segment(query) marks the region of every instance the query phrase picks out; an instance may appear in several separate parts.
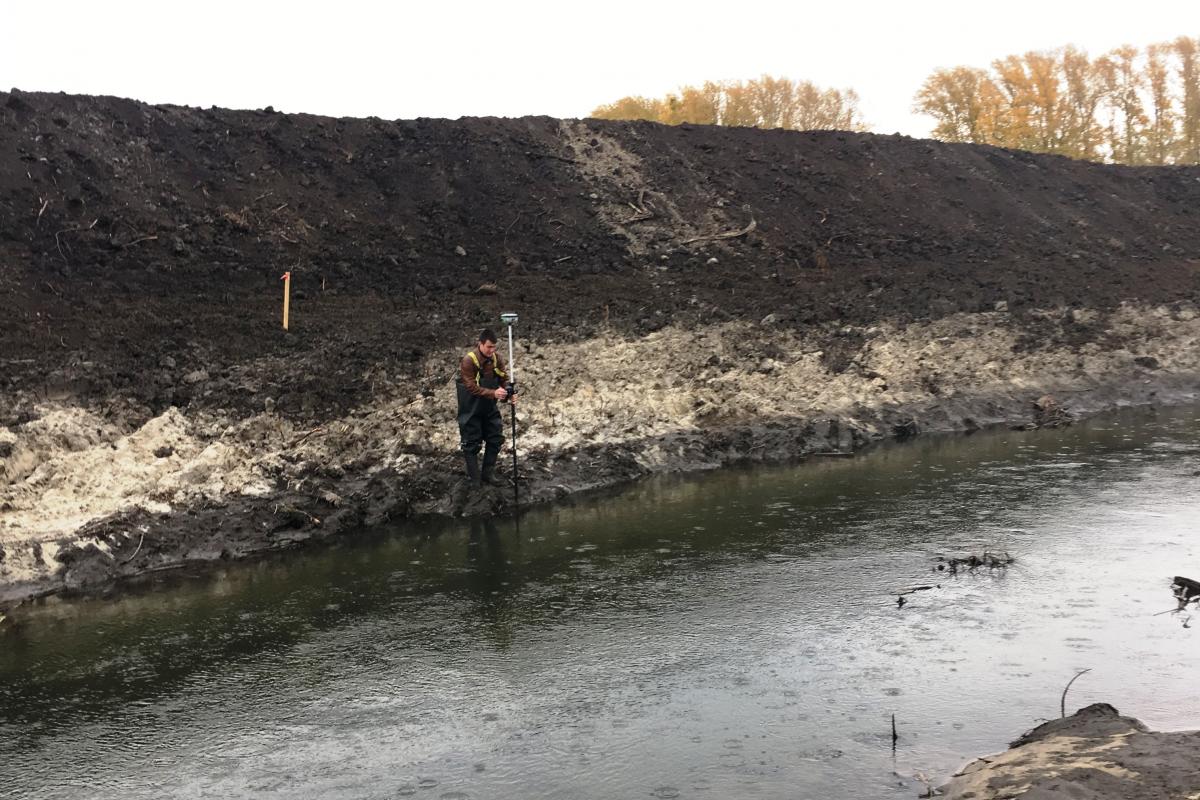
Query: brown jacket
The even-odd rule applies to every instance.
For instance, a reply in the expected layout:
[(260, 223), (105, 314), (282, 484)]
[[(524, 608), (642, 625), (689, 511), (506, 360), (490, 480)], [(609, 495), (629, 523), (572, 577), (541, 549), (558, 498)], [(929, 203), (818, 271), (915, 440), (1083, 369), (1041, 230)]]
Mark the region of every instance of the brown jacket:
[[(496, 400), (495, 389), (501, 387), (508, 377), (498, 350), (491, 358), (483, 355), (477, 347), (462, 358), (460, 365), (461, 382), (470, 394), (480, 397)], [(477, 360), (479, 365), (471, 358), (473, 354)]]

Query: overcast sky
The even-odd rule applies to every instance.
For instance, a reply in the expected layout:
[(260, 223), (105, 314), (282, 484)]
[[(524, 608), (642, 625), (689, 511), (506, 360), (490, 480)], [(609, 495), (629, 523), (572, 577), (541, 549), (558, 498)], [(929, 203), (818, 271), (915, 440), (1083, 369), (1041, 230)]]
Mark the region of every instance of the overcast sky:
[(978, 2), (839, 0), (809, 2), (610, 0), (590, 3), (511, 0), (402, 3), (346, 1), (313, 2), (92, 0), (88, 2), (0, 0), (0, 87), (130, 97), (154, 103), (254, 108), (333, 115), (393, 118), (544, 114), (559, 117), (585, 117), (595, 106), (632, 93), (658, 97), (685, 83), (779, 75), (859, 92), (863, 116), (874, 131), (927, 136), (931, 121), (911, 113), (912, 97), (931, 70), (958, 65), (987, 66), (995, 57), (1075, 43), (1095, 56), (1124, 42), (1140, 46), (1185, 35), (1200, 36), (1200, 0), (1075, 1), (1061, 0)]

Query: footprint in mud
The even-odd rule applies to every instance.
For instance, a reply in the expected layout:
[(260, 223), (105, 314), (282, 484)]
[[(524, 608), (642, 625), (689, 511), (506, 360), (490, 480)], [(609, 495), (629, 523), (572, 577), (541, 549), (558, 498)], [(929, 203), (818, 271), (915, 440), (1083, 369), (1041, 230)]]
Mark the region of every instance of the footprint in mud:
[(424, 778), (419, 778), (417, 785), (418, 789), (430, 789), (436, 787), (439, 782), (435, 779), (426, 777)]
[(678, 798), (680, 795), (680, 790), (672, 786), (662, 786), (654, 789), (651, 793), (652, 796), (664, 800), (669, 800), (672, 798)]

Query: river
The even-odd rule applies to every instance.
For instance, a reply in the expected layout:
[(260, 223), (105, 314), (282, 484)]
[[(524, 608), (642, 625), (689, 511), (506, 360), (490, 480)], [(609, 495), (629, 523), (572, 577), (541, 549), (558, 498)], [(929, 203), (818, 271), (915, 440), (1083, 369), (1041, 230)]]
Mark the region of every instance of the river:
[[(1160, 730), (1200, 726), (1193, 668), (1200, 656), (1200, 622), (1170, 612), (1172, 575), (1200, 578), (1200, 408), (1121, 412), (1063, 430), (924, 438), (842, 459), (660, 479), (528, 513), (519, 521), (410, 523), (330, 547), (131, 588), (110, 599), (51, 600), (18, 611), (19, 627), (0, 636), (0, 794), (17, 798), (597, 798), (908, 798), (1045, 719), (1058, 717), (1063, 686), (1078, 672), (1066, 709), (1104, 700)], [(1012, 566), (952, 574), (935, 570), (938, 557), (1010, 553)]]

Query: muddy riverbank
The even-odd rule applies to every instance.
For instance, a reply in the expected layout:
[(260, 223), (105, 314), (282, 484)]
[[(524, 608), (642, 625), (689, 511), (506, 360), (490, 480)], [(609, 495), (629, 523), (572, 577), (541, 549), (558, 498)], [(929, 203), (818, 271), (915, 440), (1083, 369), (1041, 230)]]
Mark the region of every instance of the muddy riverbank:
[[(836, 132), (801, 133), (536, 118), (388, 121), (149, 106), (127, 100), (0, 92), (0, 261), (0, 287), (12, 313), (0, 315), (0, 605), (55, 591), (100, 589), (118, 578), (292, 547), (411, 515), (507, 514), (508, 491), (470, 496), (459, 483), (450, 375), (473, 333), (504, 310), (518, 310), (523, 498), (534, 504), (650, 474), (853, 450), (880, 438), (1038, 422), (1033, 403), (1048, 393), (1077, 415), (1133, 404), (1189, 402), (1197, 391), (1200, 169), (1108, 167), (997, 149)], [(279, 327), (280, 275), (294, 277), (291, 330)]]
[[(666, 329), (639, 339), (605, 338), (575, 345), (522, 339), (518, 360), (528, 389), (519, 411), (522, 502), (530, 505), (656, 473), (846, 454), (880, 439), (999, 426), (1034, 426), (1043, 421), (1035, 401), (1048, 394), (1075, 417), (1133, 404), (1194, 402), (1200, 370), (1200, 320), (1190, 308), (1124, 308), (1105, 315), (1105, 324), (1124, 346), (1022, 351), (1017, 344), (1028, 331), (1003, 313), (959, 315), (932, 322), (842, 329), (830, 335), (846, 340), (841, 372), (830, 368), (822, 340), (761, 325), (728, 324), (697, 330)], [(287, 548), (407, 516), (507, 514), (513, 499), (506, 489), (471, 492), (461, 481), (449, 375), (457, 351), (446, 350), (399, 383), (440, 380), (428, 395), (370, 403), (317, 425), (299, 424), (274, 410), (238, 418), (173, 408), (137, 426), (74, 405), (42, 403), (37, 418), (1, 432), (8, 482), (0, 492), (5, 602), (64, 589), (96, 589), (120, 577)], [(1074, 326), (1079, 315), (1046, 314), (1049, 326)], [(566, 375), (553, 366), (564, 362), (581, 366)]]

